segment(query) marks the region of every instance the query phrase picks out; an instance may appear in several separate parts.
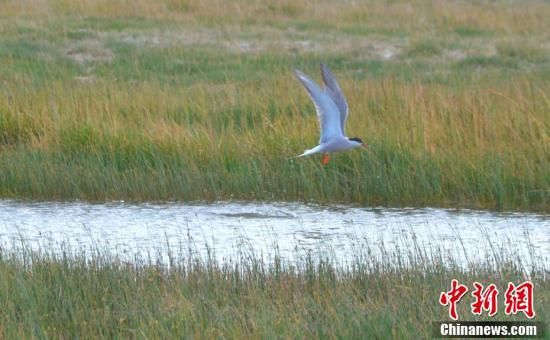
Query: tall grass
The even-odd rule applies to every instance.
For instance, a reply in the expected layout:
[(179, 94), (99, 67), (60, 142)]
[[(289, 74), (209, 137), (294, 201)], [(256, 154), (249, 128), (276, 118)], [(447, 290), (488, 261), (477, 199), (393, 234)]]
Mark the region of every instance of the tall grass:
[[(402, 2), (357, 4), (290, 2), (236, 2), (136, 1), (51, 1), (3, 2), (0, 7), (4, 19), (0, 24), (0, 195), (7, 197), (106, 200), (112, 199), (149, 200), (259, 199), (332, 201), (395, 205), (435, 205), (547, 211), (550, 182), (548, 148), (550, 94), (548, 46), (543, 43), (549, 27), (544, 15), (550, 8), (546, 3), (529, 2), (525, 5), (466, 4), (440, 2), (410, 6)], [(356, 151), (335, 155), (332, 164), (323, 168), (315, 158), (293, 160), (289, 158), (316, 144), (319, 132), (313, 108), (301, 86), (293, 79), (291, 69), (300, 68), (318, 79), (318, 62), (327, 62), (339, 79), (351, 107), (347, 133), (365, 139), (371, 146), (368, 152)], [(426, 21), (411, 20), (421, 14)]]
[[(35, 252), (24, 246), (0, 253), (0, 338), (38, 337), (55, 338), (91, 337), (96, 338), (128, 337), (145, 338), (186, 337), (210, 338), (215, 337), (244, 338), (288, 337), (365, 338), (431, 338), (432, 321), (449, 320), (448, 310), (437, 302), (441, 292), (449, 290), (451, 280), (455, 279), (472, 289), (473, 282), (494, 283), (501, 291), (510, 282), (518, 283), (530, 279), (535, 285), (534, 306), (537, 320), (546, 320), (550, 312), (548, 303), (550, 284), (547, 261), (533, 256), (531, 265), (503, 246), (493, 244), (494, 255), (465, 267), (441, 251), (427, 252), (411, 244), (405, 257), (401, 249), (384, 246), (379, 250), (385, 256), (373, 256), (379, 251), (369, 244), (357, 239), (357, 252), (345, 263), (338, 262), (329, 251), (318, 257), (304, 252), (292, 259), (277, 256), (267, 259), (244, 248), (238, 249), (235, 257), (219, 263), (213, 255), (199, 256), (186, 249), (166, 254), (162, 249), (128, 263), (107, 250), (98, 249), (93, 252), (54, 251), (47, 247)], [(527, 320), (523, 315), (508, 316), (503, 313), (504, 299), (499, 299), (499, 313), (493, 319), (486, 316), (475, 317), (470, 311), (471, 298), (469, 294), (458, 305), (460, 320)], [(157, 260), (168, 257), (169, 262)]]

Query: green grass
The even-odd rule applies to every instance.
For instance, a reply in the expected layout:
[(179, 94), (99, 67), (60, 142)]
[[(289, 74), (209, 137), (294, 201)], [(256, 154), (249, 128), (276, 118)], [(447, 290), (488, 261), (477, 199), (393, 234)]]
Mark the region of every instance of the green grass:
[[(231, 3), (209, 0), (208, 5), (168, 0), (153, 3), (137, 0), (131, 6), (124, 2), (48, 0), (43, 7), (14, 2), (0, 3), (0, 138), (0, 196), (37, 199), (136, 200), (195, 200), (228, 199), (291, 200), (369, 204), (463, 206), (480, 208), (547, 211), (550, 182), (548, 148), (550, 59), (544, 33), (550, 30), (546, 16), (550, 11), (549, 4), (532, 1), (523, 6), (480, 3), (471, 4), (418, 2), (412, 7), (403, 2), (358, 4), (321, 3), (314, 6), (300, 1)], [(323, 169), (316, 158), (288, 160), (318, 142), (318, 129), (312, 104), (291, 72), (296, 67), (319, 79), (318, 62), (325, 62), (333, 69), (347, 96), (351, 110), (348, 134), (361, 137), (371, 145), (370, 152), (356, 151), (335, 155), (333, 163)]]
[[(396, 206), (448, 206), (549, 212), (550, 165), (548, 135), (550, 123), (550, 57), (548, 41), (550, 6), (547, 2), (473, 2), (381, 1), (351, 2), (284, 0), (262, 1), (34, 0), (0, 2), (0, 197), (52, 200), (81, 199), (94, 201), (207, 200), (290, 200)], [(89, 254), (72, 250), (59, 254), (47, 247), (40, 251), (0, 249), (0, 338), (165, 338), (169, 337), (288, 338), (395, 338), (430, 337), (432, 321), (449, 319), (444, 308), (436, 303), (440, 292), (447, 290), (453, 277), (470, 286), (475, 281), (495, 283), (502, 291), (508, 281), (529, 278), (535, 283), (537, 320), (547, 320), (550, 287), (547, 260), (538, 258), (530, 265), (508, 250), (499, 249), (483, 263), (461, 266), (446, 253), (428, 254), (417, 246), (410, 247), (411, 262), (389, 249), (384, 257), (373, 257), (369, 245), (357, 244), (357, 253), (345, 264), (337, 263), (328, 249), (325, 256), (265, 259), (242, 249), (230, 263), (185, 253), (170, 254), (171, 264), (156, 263), (160, 253), (131, 263), (103, 249)], [(371, 149), (337, 154), (326, 168), (320, 165), (319, 158), (288, 159), (317, 144), (318, 128), (313, 106), (291, 71), (298, 67), (319, 81), (318, 63), (326, 62), (337, 76), (350, 104), (348, 135), (362, 137)], [(461, 304), (460, 314), (471, 320), (467, 303)], [(499, 314), (497, 320), (523, 319)]]
[[(193, 248), (168, 251), (163, 249), (151, 250), (129, 262), (105, 249), (73, 251), (65, 242), (60, 251), (53, 251), (55, 245), (43, 245), (40, 251), (32, 251), (24, 245), (0, 252), (0, 338), (64, 338), (87, 337), (98, 338), (129, 337), (144, 338), (187, 337), (270, 338), (274, 337), (309, 338), (430, 338), (433, 321), (449, 320), (447, 308), (439, 305), (437, 301), (441, 292), (449, 290), (451, 280), (455, 279), (473, 289), (473, 282), (494, 283), (501, 292), (498, 303), (499, 313), (492, 319), (485, 314), (476, 318), (470, 311), (471, 295), (458, 302), (459, 320), (526, 321), (524, 314), (510, 316), (504, 315), (503, 291), (509, 282), (519, 283), (528, 278), (535, 284), (534, 306), (538, 322), (549, 318), (550, 281), (548, 275), (548, 262), (533, 252), (530, 258), (520, 258), (509, 245), (492, 245), (493, 253), (480, 262), (474, 261), (465, 266), (457, 262), (456, 254), (447, 254), (439, 250), (429, 252), (414, 244), (393, 247), (383, 246), (379, 249), (365, 240), (350, 240), (356, 252), (343, 263), (336, 259), (329, 248), (313, 253), (297, 252), (293, 260), (255, 254), (242, 245), (230, 260), (219, 262), (214, 255), (215, 249), (205, 256), (193, 255)], [(529, 244), (528, 238), (517, 242)]]

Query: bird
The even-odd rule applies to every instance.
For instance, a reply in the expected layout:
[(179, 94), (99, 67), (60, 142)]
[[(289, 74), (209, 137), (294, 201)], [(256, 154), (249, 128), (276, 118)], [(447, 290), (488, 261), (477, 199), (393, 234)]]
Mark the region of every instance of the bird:
[(316, 83), (300, 70), (294, 70), (294, 74), (306, 89), (315, 107), (320, 126), (320, 136), (319, 145), (305, 151), (296, 157), (303, 157), (318, 153), (323, 153), (321, 164), (328, 165), (330, 158), (329, 153), (347, 150), (359, 147), (367, 148), (369, 146), (359, 138), (355, 137), (351, 138), (346, 137), (345, 130), (345, 126), (348, 115), (348, 105), (345, 97), (341, 89), (334, 76), (325, 64), (321, 63), (320, 67), (324, 85), (322, 90)]

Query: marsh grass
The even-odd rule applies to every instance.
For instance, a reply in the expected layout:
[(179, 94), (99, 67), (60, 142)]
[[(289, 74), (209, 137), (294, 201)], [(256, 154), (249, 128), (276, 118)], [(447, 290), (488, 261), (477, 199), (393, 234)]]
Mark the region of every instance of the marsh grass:
[[(284, 258), (276, 254), (278, 245), (274, 245), (274, 256), (266, 257), (247, 248), (245, 244), (236, 249), (235, 256), (216, 261), (215, 248), (203, 255), (197, 255), (193, 246), (185, 246), (175, 251), (170, 247), (148, 250), (130, 261), (99, 247), (90, 252), (74, 251), (69, 247), (54, 251), (50, 245), (33, 251), (26, 243), (0, 252), (0, 338), (38, 337), (57, 338), (91, 337), (96, 338), (128, 337), (145, 338), (186, 337), (210, 338), (215, 337), (246, 338), (284, 337), (369, 338), (394, 338), (431, 337), (432, 321), (448, 320), (448, 310), (437, 303), (440, 292), (449, 290), (451, 280), (456, 279), (470, 288), (475, 280), (484, 284), (494, 283), (501, 291), (510, 282), (518, 283), (530, 279), (535, 285), (534, 305), (537, 315), (535, 320), (547, 320), (549, 311), (547, 302), (550, 289), (547, 261), (531, 253), (532, 260), (518, 257), (507, 246), (492, 244), (493, 253), (466, 266), (454, 257), (439, 250), (428, 252), (419, 245), (409, 244), (405, 254), (401, 248), (385, 245), (379, 247), (362, 240), (353, 240), (356, 253), (344, 262), (336, 259), (329, 248), (316, 254), (305, 252), (297, 253), (294, 258)], [(493, 319), (486, 316), (474, 317), (470, 312), (471, 295), (458, 304), (459, 320), (527, 320), (523, 315), (508, 316), (503, 313), (504, 301), (499, 299), (499, 313)]]
[[(355, 4), (320, 3), (314, 6), (306, 1), (238, 2), (135, 1), (52, 1), (1, 2), (0, 45), (0, 196), (47, 199), (136, 200), (272, 199), (398, 205), (468, 206), (481, 208), (547, 210), (550, 177), (548, 171), (549, 55), (543, 32), (549, 31), (547, 18), (550, 8), (547, 3), (534, 1), (523, 6), (482, 3), (419, 2), (412, 6), (403, 2)], [(371, 145), (370, 151), (335, 154), (334, 162), (324, 169), (316, 158), (293, 160), (289, 158), (316, 144), (319, 134), (312, 104), (290, 71), (300, 68), (318, 80), (318, 63), (324, 61), (335, 71), (352, 107), (347, 134), (361, 137)]]

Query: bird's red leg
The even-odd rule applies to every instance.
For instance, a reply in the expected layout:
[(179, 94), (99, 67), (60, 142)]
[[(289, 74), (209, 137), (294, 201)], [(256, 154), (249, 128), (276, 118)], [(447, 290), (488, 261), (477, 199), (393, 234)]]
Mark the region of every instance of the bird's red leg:
[(323, 165), (327, 165), (329, 163), (330, 157), (328, 153), (324, 153), (322, 159), (322, 163)]

